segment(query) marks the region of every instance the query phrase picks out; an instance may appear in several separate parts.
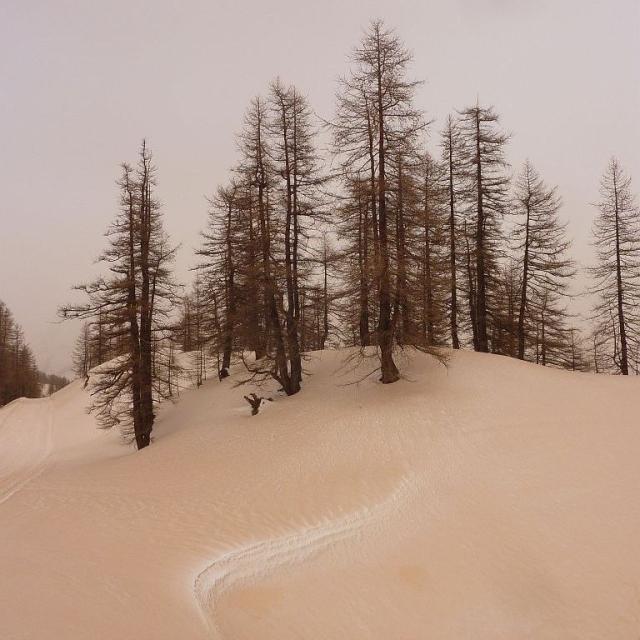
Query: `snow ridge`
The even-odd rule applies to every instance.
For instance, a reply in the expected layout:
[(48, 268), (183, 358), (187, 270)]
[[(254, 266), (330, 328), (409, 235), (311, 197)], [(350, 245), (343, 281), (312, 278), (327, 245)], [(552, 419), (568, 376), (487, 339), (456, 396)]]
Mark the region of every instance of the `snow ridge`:
[(234, 587), (265, 576), (280, 567), (296, 565), (345, 540), (358, 538), (365, 529), (372, 529), (378, 524), (383, 525), (389, 521), (389, 515), (406, 505), (409, 495), (417, 489), (416, 479), (412, 476), (404, 476), (389, 494), (377, 503), (362, 507), (336, 519), (326, 518), (317, 524), (296, 530), (277, 538), (267, 538), (232, 550), (218, 557), (198, 574), (194, 583), (194, 592), (200, 611), (213, 639), (223, 639), (222, 634), (216, 622), (216, 602), (224, 593)]

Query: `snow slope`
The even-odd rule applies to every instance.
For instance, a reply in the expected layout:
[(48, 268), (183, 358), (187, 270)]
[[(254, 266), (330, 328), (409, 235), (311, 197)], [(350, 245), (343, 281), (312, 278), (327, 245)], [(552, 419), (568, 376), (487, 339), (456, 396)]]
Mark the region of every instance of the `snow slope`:
[(291, 398), (278, 398), (254, 418), (232, 380), (207, 382), (201, 389), (183, 392), (177, 403), (164, 405), (157, 420), (154, 445), (139, 453), (120, 445), (116, 434), (98, 431), (84, 409), (88, 397), (78, 381), (48, 399), (16, 402), (0, 410), (0, 639), (312, 639), (350, 640), (637, 638), (640, 633), (640, 380), (553, 371), (498, 356), (456, 352), (447, 368), (419, 353), (403, 362), (404, 380), (383, 388), (372, 377), (354, 385), (372, 365), (344, 366), (345, 351), (311, 355), (303, 392)]

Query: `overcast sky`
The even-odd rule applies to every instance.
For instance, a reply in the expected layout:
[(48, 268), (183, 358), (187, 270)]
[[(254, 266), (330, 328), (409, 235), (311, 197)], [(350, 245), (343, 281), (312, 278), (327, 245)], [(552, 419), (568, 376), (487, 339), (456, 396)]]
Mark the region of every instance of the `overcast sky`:
[(0, 296), (23, 327), (42, 370), (67, 372), (78, 324), (57, 324), (56, 306), (71, 299), (70, 286), (96, 273), (92, 263), (104, 245), (103, 233), (117, 209), (118, 164), (125, 160), (134, 160), (142, 137), (148, 137), (159, 169), (158, 194), (163, 203), (167, 230), (182, 246), (177, 265), (179, 279), (186, 281), (207, 209), (205, 198), (222, 181), (235, 157), (235, 139), (247, 102), (276, 76), (303, 89), (319, 116), (331, 117), (337, 77), (348, 71), (348, 56), (370, 19), (380, 17), (397, 30), (415, 56), (412, 75), (425, 81), (418, 94), (418, 104), (434, 122), (434, 135), (449, 112), (479, 100), (496, 106), (505, 128), (514, 134), (507, 153), (515, 171), (528, 156), (549, 183), (558, 184), (574, 243), (574, 255), (584, 262), (590, 259), (589, 236), (600, 175), (614, 153), (640, 185), (640, 0), (436, 0), (354, 2), (342, 0), (107, 0), (0, 0)]

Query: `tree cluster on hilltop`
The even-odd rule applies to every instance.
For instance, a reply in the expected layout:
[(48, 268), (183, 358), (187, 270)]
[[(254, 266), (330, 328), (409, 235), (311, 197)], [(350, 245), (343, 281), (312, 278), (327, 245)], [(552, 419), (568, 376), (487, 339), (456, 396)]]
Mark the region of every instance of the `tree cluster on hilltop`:
[[(118, 426), (142, 448), (150, 443), (155, 402), (171, 394), (174, 344), (192, 355), (199, 385), (214, 362), (220, 379), (227, 377), (233, 360), (244, 362), (250, 380), (274, 379), (287, 396), (302, 389), (304, 353), (333, 346), (359, 346), (362, 356), (376, 356), (381, 383), (394, 383), (401, 376), (396, 357), (398, 349), (415, 348), (443, 358), (443, 348), (467, 348), (569, 369), (627, 374), (639, 372), (640, 216), (628, 178), (616, 160), (612, 160), (603, 178), (594, 235), (598, 263), (592, 267), (594, 304), (590, 333), (579, 329), (578, 319), (568, 311), (576, 271), (557, 187), (547, 183), (530, 160), (515, 171), (506, 160), (510, 135), (502, 128), (496, 108), (476, 102), (451, 113), (438, 132), (415, 102), (419, 81), (411, 77), (412, 56), (395, 32), (374, 21), (352, 53), (350, 71), (338, 83), (335, 112), (328, 121), (319, 121), (301, 89), (277, 80), (249, 103), (227, 179), (210, 198), (207, 224), (196, 252), (195, 278), (189, 292), (177, 298), (170, 271), (175, 250), (164, 235), (151, 155), (143, 143), (137, 167), (122, 165), (120, 210), (108, 232), (108, 246), (101, 258), (109, 274), (81, 287), (89, 302), (63, 308), (62, 315), (86, 319), (74, 353), (75, 373), (92, 380), (92, 407), (104, 427)], [(321, 148), (319, 132), (324, 128), (331, 140), (329, 155)]]

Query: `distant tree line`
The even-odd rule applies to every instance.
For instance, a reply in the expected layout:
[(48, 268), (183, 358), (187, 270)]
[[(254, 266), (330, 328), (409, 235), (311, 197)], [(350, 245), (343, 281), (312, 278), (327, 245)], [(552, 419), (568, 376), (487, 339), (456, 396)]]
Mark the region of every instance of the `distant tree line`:
[(0, 300), (0, 407), (20, 397), (35, 398), (54, 393), (70, 382), (65, 377), (47, 374), (38, 370), (35, 358), (30, 348), (25, 341), (22, 329), (16, 322), (11, 312), (4, 303)]
[(21, 327), (16, 323), (11, 312), (4, 303), (0, 300), (0, 407), (20, 397), (40, 398), (41, 392), (38, 371), (35, 359), (31, 350), (25, 342)]
[(40, 386), (42, 396), (49, 396), (59, 391), (69, 384), (70, 380), (66, 377), (53, 374), (48, 374), (39, 370), (38, 375), (38, 379)]
[[(494, 108), (477, 102), (452, 113), (437, 132), (414, 102), (419, 82), (409, 76), (411, 55), (396, 34), (379, 22), (373, 22), (352, 54), (350, 72), (339, 81), (333, 118), (319, 121), (301, 90), (276, 79), (265, 94), (250, 101), (238, 139), (238, 156), (231, 163), (229, 177), (212, 195), (190, 291), (178, 298), (169, 273), (174, 251), (163, 233), (150, 154), (143, 144), (137, 169), (124, 165), (120, 182), (121, 210), (108, 234), (110, 245), (102, 257), (111, 275), (81, 287), (90, 302), (64, 308), (62, 315), (87, 319), (73, 357), (77, 374), (87, 377), (92, 369), (100, 373), (93, 387), (94, 407), (104, 426), (124, 425), (141, 448), (150, 442), (154, 402), (171, 392), (174, 343), (195, 358), (198, 385), (213, 361), (222, 380), (234, 361), (243, 360), (250, 380), (273, 378), (288, 396), (302, 388), (304, 353), (333, 346), (356, 346), (365, 356), (376, 356), (381, 383), (398, 381), (397, 349), (412, 347), (444, 358), (444, 348), (468, 348), (574, 370), (638, 374), (639, 344), (640, 215), (627, 177), (617, 161), (612, 160), (603, 178), (594, 235), (598, 261), (592, 268), (594, 305), (590, 331), (569, 310), (572, 280), (579, 269), (572, 259), (557, 187), (548, 184), (530, 161), (514, 172), (505, 158), (509, 139)], [(321, 148), (320, 133), (324, 130), (332, 143), (329, 155)]]

